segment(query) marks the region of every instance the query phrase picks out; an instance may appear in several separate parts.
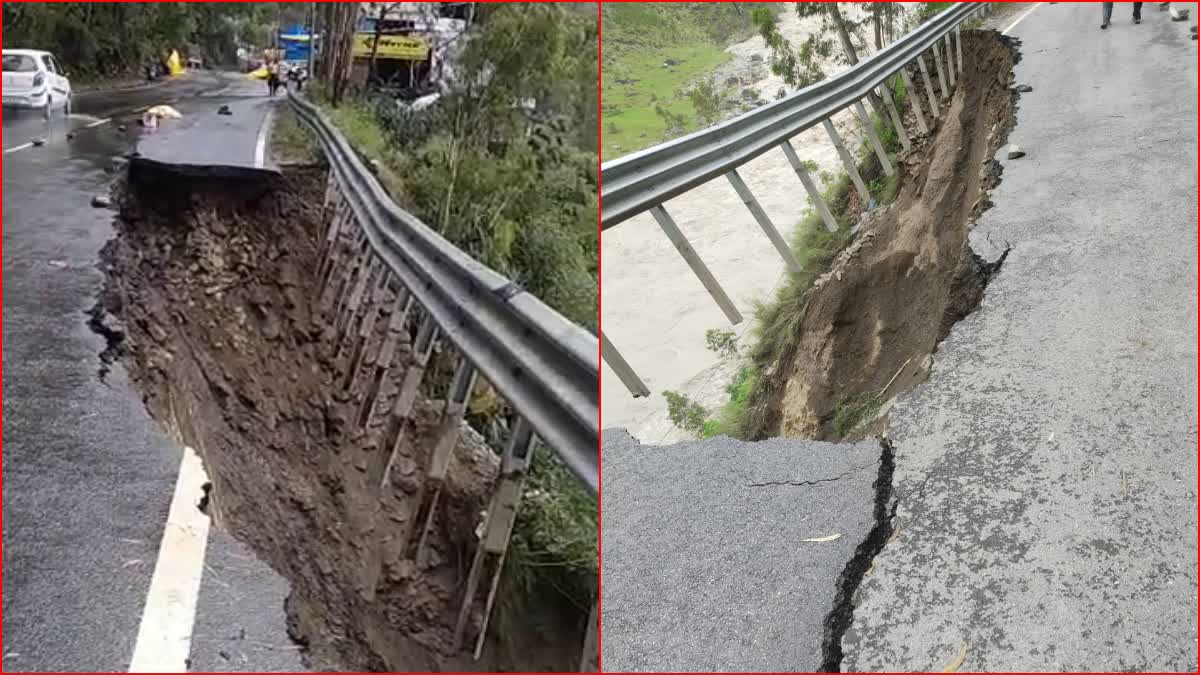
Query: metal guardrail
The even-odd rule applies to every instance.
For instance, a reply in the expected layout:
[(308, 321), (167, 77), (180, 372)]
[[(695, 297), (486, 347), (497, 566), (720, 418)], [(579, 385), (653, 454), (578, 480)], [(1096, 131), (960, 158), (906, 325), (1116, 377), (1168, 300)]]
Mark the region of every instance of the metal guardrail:
[[(990, 3), (957, 3), (937, 14), (901, 38), (839, 74), (739, 116), (691, 134), (602, 164), (602, 229), (606, 230), (648, 210), (733, 325), (744, 319), (665, 208), (663, 203), (724, 174), (792, 272), (800, 272), (801, 264), (739, 174), (738, 168), (778, 146), (784, 153), (828, 230), (838, 229), (836, 222), (789, 139), (817, 125), (823, 125), (863, 203), (873, 203), (868, 189), (857, 170), (855, 162), (830, 120), (835, 114), (853, 107), (885, 172), (889, 176), (895, 172), (862, 102), (866, 97), (881, 119), (890, 119), (905, 150), (912, 146), (886, 81), (899, 73), (907, 89), (919, 130), (928, 133), (919, 93), (908, 70), (911, 65), (917, 65), (934, 119), (942, 115), (930, 70), (935, 70), (942, 98), (948, 97), (955, 84), (955, 71), (962, 72), (961, 23), (978, 14), (990, 12)], [(607, 336), (602, 335), (603, 357), (634, 397), (647, 396), (650, 391)], [(925, 53), (932, 50), (932, 68), (926, 64)]]
[[(330, 165), (325, 204), (326, 232), (320, 247), (317, 273), (322, 301), (333, 288), (332, 321), (336, 334), (334, 359), (350, 354), (341, 385), (351, 391), (377, 323), (390, 302), (388, 324), (357, 419), (359, 428), (369, 427), (384, 378), (394, 372), (400, 387), (391, 400), (383, 446), (388, 460), (367, 467), (367, 479), (384, 490), (400, 457), (405, 420), (410, 418), (435, 345), (451, 346), (459, 355), (442, 414), (430, 444), (417, 508), (407, 520), (373, 545), (381, 548), (389, 538), (401, 542), (405, 557), (422, 569), (429, 561), (429, 538), (477, 374), (481, 373), (517, 412), (484, 515), (472, 563), (461, 592), (453, 635), (453, 650), (461, 650), (470, 637), (476, 607), (483, 605), (483, 622), (474, 635), (474, 656), (478, 660), (482, 650), (537, 438), (541, 438), (594, 495), (599, 487), (599, 340), (505, 278), (467, 255), (393, 202), (341, 133), (312, 104), (288, 92), (290, 106), (315, 134)], [(596, 659), (596, 607), (583, 637), (582, 668)], [(368, 599), (373, 599), (385, 556), (377, 550), (363, 586)], [(392, 371), (398, 353), (402, 371)]]
[(288, 98), (297, 115), (315, 132), (346, 197), (374, 252), (433, 320), (437, 328), (507, 400), (541, 438), (594, 494), (598, 489), (599, 424), (598, 411), (599, 340), (508, 280), (467, 255), (392, 201), (374, 175), (364, 165), (343, 135), (328, 122), (314, 105), (290, 93)]

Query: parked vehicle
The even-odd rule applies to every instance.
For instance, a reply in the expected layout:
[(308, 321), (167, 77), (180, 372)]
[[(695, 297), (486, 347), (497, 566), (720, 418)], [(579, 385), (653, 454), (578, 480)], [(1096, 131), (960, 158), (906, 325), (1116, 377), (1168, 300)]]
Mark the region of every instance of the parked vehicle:
[(69, 78), (53, 55), (46, 51), (18, 49), (2, 49), (3, 73), (3, 106), (43, 110), (48, 117), (53, 109), (62, 108), (66, 113), (70, 114), (72, 91)]

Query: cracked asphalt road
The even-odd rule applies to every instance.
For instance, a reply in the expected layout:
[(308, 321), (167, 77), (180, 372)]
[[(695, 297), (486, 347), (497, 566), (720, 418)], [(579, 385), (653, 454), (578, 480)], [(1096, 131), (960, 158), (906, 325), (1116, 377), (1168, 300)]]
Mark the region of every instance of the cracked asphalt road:
[[(177, 99), (176, 105), (186, 116), (212, 116), (223, 99), (202, 96), (225, 88), (217, 78), (197, 73), (195, 78), (134, 91), (94, 92), (78, 97), (75, 116), (44, 121), (38, 116), (3, 114), (6, 148), (38, 135), (48, 139), (44, 146), (14, 151), (3, 156), (3, 480), (3, 670), (8, 671), (125, 671), (129, 666), (183, 451), (151, 420), (123, 368), (118, 363), (103, 384), (96, 375), (105, 341), (88, 329), (87, 314), (104, 279), (96, 266), (99, 250), (112, 235), (112, 211), (91, 208), (90, 197), (106, 192), (113, 178), (103, 171), (110, 157), (132, 150), (142, 137), (134, 124), (123, 134), (116, 127), (136, 117), (136, 108)], [(283, 607), (288, 584), (231, 537), (215, 530), (210, 534), (190, 650), (192, 669), (208, 671), (296, 671), (304, 668), (297, 648), (287, 638)], [(234, 163), (249, 161), (261, 116), (235, 115), (243, 127), (222, 139)], [(182, 158), (214, 155), (210, 136), (185, 132), (175, 146)], [(172, 134), (169, 123), (154, 136), (160, 139)], [(261, 103), (247, 99), (243, 108), (257, 110)], [(184, 156), (189, 143), (202, 149)], [(111, 115), (112, 123), (88, 126)]]
[[(783, 438), (751, 444), (723, 437), (664, 446), (644, 446), (622, 430), (603, 432), (603, 666), (606, 671), (813, 671), (821, 666), (825, 624), (834, 603), (840, 575), (874, 526), (875, 482), (879, 474), (882, 451), (877, 440), (847, 446)], [(836, 534), (841, 536), (833, 541), (803, 542)]]
[(898, 536), (882, 550), (862, 587), (846, 639), (843, 671), (940, 670), (967, 648), (961, 671), (1197, 670), (1197, 54), (1186, 22), (1174, 23), (1152, 3), (1144, 4), (1142, 25), (1132, 25), (1127, 3), (1117, 4), (1112, 28), (1100, 32), (1098, 3), (1042, 4), (1011, 33), (1023, 42), (1015, 79), (1034, 88), (1021, 96), (1012, 141), (1028, 151), (1026, 158), (1005, 162), (1003, 180), (972, 235), (972, 246), (987, 258), (997, 255), (992, 242), (1011, 242), (1014, 247), (978, 312), (958, 324), (936, 353), (931, 380), (900, 399), (891, 413)]

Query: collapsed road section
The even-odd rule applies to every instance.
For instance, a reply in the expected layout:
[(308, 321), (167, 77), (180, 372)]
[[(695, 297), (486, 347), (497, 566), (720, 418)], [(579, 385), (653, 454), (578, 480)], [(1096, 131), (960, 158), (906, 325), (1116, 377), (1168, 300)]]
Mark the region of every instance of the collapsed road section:
[[(92, 324), (106, 326), (107, 358), (121, 358), (142, 391), (149, 411), (178, 441), (199, 451), (211, 480), (207, 508), (216, 524), (248, 545), (292, 584), (286, 609), (290, 632), (317, 667), (357, 670), (570, 670), (578, 666), (581, 611), (558, 597), (521, 597), (520, 624), (493, 626), (479, 660), (458, 645), (456, 630), (464, 576), (479, 542), (477, 530), (501, 461), (480, 435), (463, 423), (429, 528), (417, 527), (430, 448), (446, 436), (438, 430), (453, 363), (433, 352), (424, 385), (399, 429), (384, 413), (402, 392), (398, 380), (373, 377), (391, 326), (400, 324), (399, 357), (414, 350), (412, 325), (382, 315), (365, 334), (363, 354), (338, 348), (346, 328), (323, 311), (337, 290), (319, 278), (319, 244), (328, 219), (322, 202), (327, 176), (324, 167), (295, 167), (279, 173), (247, 169), (172, 166), (134, 157), (118, 189), (117, 235), (101, 252), (107, 282)], [(481, 611), (470, 614), (468, 632), (481, 630)], [(421, 533), (419, 555), (413, 555), (414, 532)]]
[(989, 263), (971, 249), (967, 235), (974, 221), (991, 205), (988, 193), (1000, 183), (1001, 164), (995, 159), (1015, 122), (1017, 92), (1011, 86), (1012, 70), (1019, 57), (1015, 42), (992, 31), (963, 31), (964, 72), (935, 129), (900, 157), (898, 194), (895, 201), (867, 215), (857, 238), (835, 260), (830, 271), (815, 282), (800, 306), (783, 319), (791, 330), (768, 332), (771, 348), (757, 350), (770, 356), (772, 362), (759, 364), (762, 375), (749, 403), (748, 437), (761, 438), (776, 436), (837, 439), (836, 412), (867, 396), (881, 404), (926, 379), (937, 344), (948, 335), (953, 324), (978, 308), (989, 279), (999, 268), (1008, 252), (1005, 243), (996, 241)]
[(791, 330), (774, 334), (774, 361), (757, 364), (761, 380), (750, 401), (751, 443), (720, 437), (663, 447), (644, 447), (621, 429), (604, 435), (604, 663), (618, 670), (674, 670), (841, 671), (844, 637), (852, 630), (859, 587), (871, 574), (875, 558), (892, 540), (895, 508), (892, 479), (897, 448), (886, 438), (886, 415), (868, 420), (847, 432), (835, 429), (834, 414), (846, 401), (867, 394), (880, 399), (879, 408), (928, 377), (934, 352), (956, 323), (979, 307), (986, 287), (1009, 253), (1002, 243), (989, 263), (971, 249), (968, 235), (1000, 180), (998, 154), (1014, 125), (1017, 94), (1012, 82), (1017, 43), (992, 31), (962, 31), (963, 74), (935, 126), (898, 159), (897, 199), (863, 217), (861, 231), (782, 320)]

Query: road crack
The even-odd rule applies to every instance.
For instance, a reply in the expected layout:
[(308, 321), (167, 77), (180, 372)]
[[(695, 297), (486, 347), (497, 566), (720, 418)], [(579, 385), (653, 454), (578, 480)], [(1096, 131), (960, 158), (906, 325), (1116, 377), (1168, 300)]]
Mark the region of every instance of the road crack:
[(774, 481), (758, 483), (748, 483), (747, 487), (786, 486), (807, 486), (830, 482), (835, 482), (861, 470), (869, 468), (869, 464), (853, 468), (835, 477), (803, 481)]
[(854, 597), (874, 559), (891, 537), (896, 506), (893, 487), (893, 477), (895, 466), (894, 448), (888, 439), (880, 438), (881, 450), (878, 473), (875, 483), (874, 525), (840, 575), (832, 609), (826, 619), (822, 649), (822, 664), (820, 670), (824, 672), (841, 672), (842, 653), (842, 640), (853, 620)]

